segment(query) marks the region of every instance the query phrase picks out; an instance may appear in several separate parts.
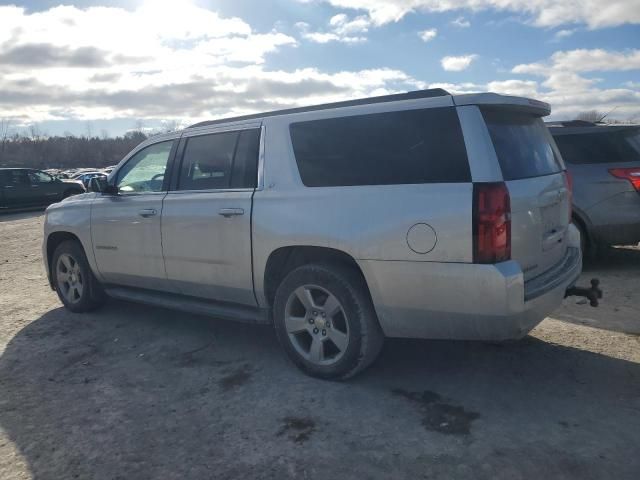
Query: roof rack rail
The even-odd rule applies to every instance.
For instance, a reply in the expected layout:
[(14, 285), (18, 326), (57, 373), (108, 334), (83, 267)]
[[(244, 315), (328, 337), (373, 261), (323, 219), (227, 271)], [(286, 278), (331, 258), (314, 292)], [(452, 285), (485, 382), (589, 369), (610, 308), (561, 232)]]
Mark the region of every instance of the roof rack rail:
[(248, 120), (290, 114), (299, 113), (345, 107), (398, 101), (437, 97), (451, 95), (446, 90), (439, 88), (412, 91), (405, 93), (371, 97), (352, 100), (329, 103), (304, 107), (300, 107), (247, 115), (200, 122), (186, 128), (202, 127), (222, 123), (237, 121)]

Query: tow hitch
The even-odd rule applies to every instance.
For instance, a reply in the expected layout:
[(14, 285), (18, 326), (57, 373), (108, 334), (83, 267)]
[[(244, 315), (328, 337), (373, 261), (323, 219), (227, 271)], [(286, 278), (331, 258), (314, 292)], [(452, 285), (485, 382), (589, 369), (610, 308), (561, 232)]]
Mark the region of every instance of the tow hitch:
[(603, 297), (603, 293), (599, 286), (599, 281), (596, 277), (590, 280), (591, 286), (592, 287), (588, 288), (574, 286), (567, 288), (565, 292), (565, 298), (572, 296), (578, 296), (587, 298), (589, 300), (592, 307), (597, 307), (599, 303), (598, 300)]

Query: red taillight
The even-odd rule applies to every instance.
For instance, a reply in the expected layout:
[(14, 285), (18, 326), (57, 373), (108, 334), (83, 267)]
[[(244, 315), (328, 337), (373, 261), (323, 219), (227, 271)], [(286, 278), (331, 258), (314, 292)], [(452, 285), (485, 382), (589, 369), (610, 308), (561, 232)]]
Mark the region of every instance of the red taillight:
[(474, 263), (495, 263), (511, 259), (511, 220), (510, 199), (508, 189), (504, 183), (475, 183), (474, 188), (473, 221), (473, 257)]
[(565, 182), (568, 192), (569, 223), (573, 222), (572, 221), (572, 208), (573, 186), (573, 182), (572, 177), (569, 171), (565, 169), (564, 174), (565, 178)]
[(609, 172), (614, 177), (628, 180), (635, 187), (636, 191), (640, 192), (640, 168), (620, 168), (610, 169)]

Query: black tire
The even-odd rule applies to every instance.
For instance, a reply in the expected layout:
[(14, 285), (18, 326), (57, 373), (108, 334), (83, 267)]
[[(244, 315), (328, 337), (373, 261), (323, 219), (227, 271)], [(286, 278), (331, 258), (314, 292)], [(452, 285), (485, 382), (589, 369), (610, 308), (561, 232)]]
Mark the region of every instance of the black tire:
[[(277, 289), (274, 301), (274, 325), (278, 339), (291, 361), (308, 375), (324, 379), (342, 380), (353, 376), (365, 369), (376, 359), (382, 347), (384, 339), (366, 284), (359, 273), (350, 268), (337, 265), (310, 264), (296, 268), (287, 275)], [(336, 298), (340, 307), (339, 319), (346, 327), (348, 342), (337, 360), (333, 363), (326, 365), (311, 361), (299, 351), (300, 347), (296, 337), (287, 330), (285, 317), (289, 303), (297, 290), (306, 286), (317, 287)], [(323, 357), (326, 350), (325, 344), (327, 339), (321, 338)], [(313, 343), (312, 332), (301, 331), (302, 335), (309, 335)], [(327, 329), (337, 329), (337, 325), (328, 324)], [(337, 346), (330, 341), (329, 347)]]
[[(63, 241), (55, 250), (51, 262), (51, 272), (56, 292), (59, 298), (66, 308), (75, 313), (80, 313), (94, 310), (102, 306), (106, 300), (106, 296), (102, 287), (93, 274), (89, 265), (83, 248), (76, 240)], [(74, 276), (80, 283), (81, 289), (76, 288), (74, 292), (81, 292), (77, 295), (73, 295), (74, 299), (69, 298), (70, 281), (64, 281), (65, 276), (72, 274), (59, 271), (59, 262), (66, 263), (71, 265)]]
[(593, 259), (596, 255), (597, 251), (597, 247), (591, 239), (588, 234), (582, 222), (574, 219), (573, 223), (580, 232), (580, 243), (582, 254), (584, 259)]

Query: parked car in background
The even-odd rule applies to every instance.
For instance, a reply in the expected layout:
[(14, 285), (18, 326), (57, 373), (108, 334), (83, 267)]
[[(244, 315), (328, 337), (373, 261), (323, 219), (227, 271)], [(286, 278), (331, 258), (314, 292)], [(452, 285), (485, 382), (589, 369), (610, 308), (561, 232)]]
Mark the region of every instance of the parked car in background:
[(89, 185), (92, 178), (106, 178), (108, 175), (101, 171), (91, 171), (89, 172), (84, 172), (78, 173), (71, 177), (74, 180), (82, 182), (83, 186), (87, 189)]
[(22, 168), (0, 168), (0, 209), (9, 209), (42, 206), (57, 202), (67, 197), (86, 191), (81, 182), (60, 180), (42, 171)]
[(573, 221), (581, 231), (583, 251), (593, 253), (599, 245), (636, 244), (640, 241), (640, 125), (615, 125), (598, 124), (582, 121), (547, 123), (573, 180)]
[(378, 355), (385, 336), (477, 340), (520, 339), (559, 306), (582, 270), (578, 230), (570, 223), (570, 188), (560, 155), (541, 118), (550, 112), (548, 104), (529, 99), (491, 94), (453, 95), (434, 89), (200, 123), (180, 132), (153, 137), (132, 150), (105, 182), (93, 181), (96, 192), (49, 207), (46, 214), (43, 255), (51, 286), (69, 311), (82, 312), (97, 308), (109, 296), (254, 323), (275, 323), (277, 336), (292, 361), (306, 373), (323, 378), (347, 378), (367, 367)]

